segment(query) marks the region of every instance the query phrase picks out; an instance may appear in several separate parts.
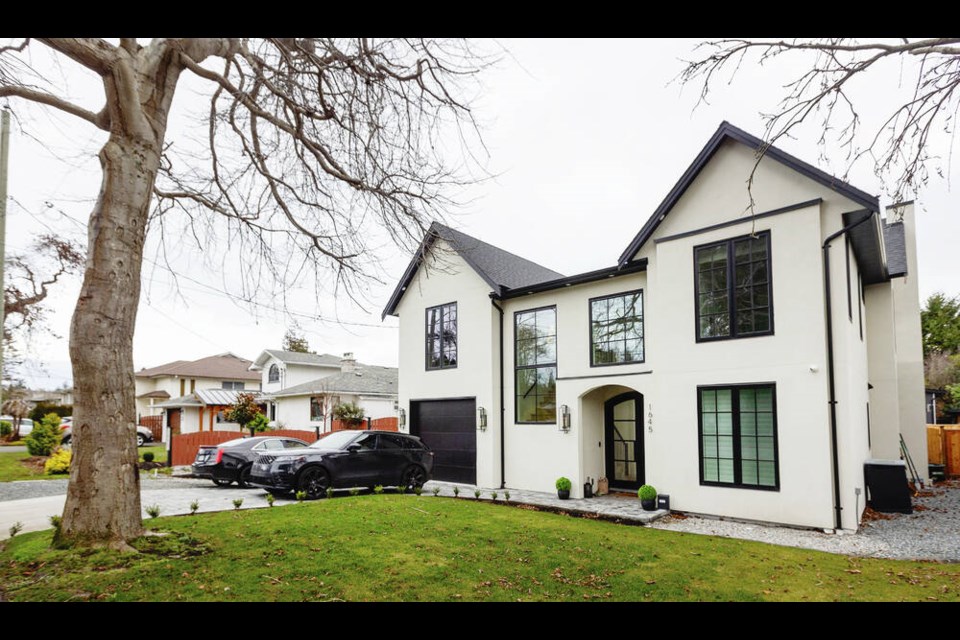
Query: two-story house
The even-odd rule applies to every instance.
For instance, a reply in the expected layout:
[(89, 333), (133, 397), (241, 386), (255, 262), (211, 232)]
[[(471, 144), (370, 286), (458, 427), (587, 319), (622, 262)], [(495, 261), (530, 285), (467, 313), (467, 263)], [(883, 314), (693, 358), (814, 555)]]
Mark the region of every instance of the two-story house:
[(252, 362), (231, 353), (223, 353), (191, 361), (179, 360), (135, 372), (135, 379), (137, 410), (138, 417), (160, 415), (163, 410), (160, 404), (171, 399), (191, 394), (197, 390), (216, 389), (235, 391), (259, 391), (260, 374), (249, 371)]
[(399, 400), (402, 421), (436, 451), (434, 478), (550, 492), (558, 476), (571, 477), (577, 497), (588, 478), (606, 477), (612, 488), (634, 490), (645, 482), (670, 495), (672, 508), (682, 511), (827, 529), (856, 529), (865, 505), (864, 463), (871, 458), (898, 460), (902, 435), (918, 467), (926, 467), (926, 445), (913, 205), (902, 203), (881, 212), (878, 199), (772, 146), (757, 160), (763, 141), (724, 122), (610, 268), (567, 277), (440, 224), (432, 225), (383, 312), (400, 317)]
[(318, 354), (264, 349), (249, 368), (261, 376), (262, 396), (270, 419), (280, 425), (293, 429), (328, 430), (331, 425), (330, 410), (339, 403), (353, 403), (363, 408), (365, 416), (373, 419), (396, 416), (397, 390), (397, 368), (358, 363), (350, 352), (340, 357), (329, 354)]

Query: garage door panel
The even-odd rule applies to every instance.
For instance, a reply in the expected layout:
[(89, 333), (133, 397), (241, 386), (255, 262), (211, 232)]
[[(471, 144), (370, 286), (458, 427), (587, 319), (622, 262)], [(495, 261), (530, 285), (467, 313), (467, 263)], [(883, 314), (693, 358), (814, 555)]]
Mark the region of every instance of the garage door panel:
[(476, 478), (476, 431), (475, 422), (476, 400), (441, 400), (419, 401), (411, 402), (411, 432), (420, 437), (434, 452), (433, 479), (475, 484)]

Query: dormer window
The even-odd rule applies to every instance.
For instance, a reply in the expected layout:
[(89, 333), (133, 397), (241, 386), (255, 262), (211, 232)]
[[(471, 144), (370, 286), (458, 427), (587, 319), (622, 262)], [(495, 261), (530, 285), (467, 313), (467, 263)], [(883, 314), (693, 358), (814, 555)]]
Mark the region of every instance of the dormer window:
[(268, 383), (274, 383), (280, 381), (280, 370), (277, 364), (273, 364), (269, 367), (268, 374)]

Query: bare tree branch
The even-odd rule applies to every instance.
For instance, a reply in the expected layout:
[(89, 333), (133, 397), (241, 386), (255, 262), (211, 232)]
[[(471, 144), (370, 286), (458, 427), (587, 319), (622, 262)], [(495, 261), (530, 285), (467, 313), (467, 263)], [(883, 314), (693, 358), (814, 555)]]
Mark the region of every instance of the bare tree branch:
[(104, 40), (97, 38), (38, 38), (38, 40), (53, 49), (63, 54), (87, 68), (101, 75), (108, 73), (115, 59), (116, 48)]
[[(939, 171), (937, 152), (931, 149), (931, 135), (940, 131), (950, 135), (960, 102), (960, 38), (941, 38), (863, 43), (853, 39), (830, 39), (779, 41), (724, 40), (706, 42), (697, 48), (710, 49), (710, 54), (688, 62), (678, 78), (683, 83), (700, 83), (699, 104), (707, 101), (717, 82), (732, 81), (747, 56), (754, 56), (761, 65), (791, 54), (812, 56), (810, 65), (785, 84), (786, 94), (772, 112), (764, 114), (766, 146), (758, 153), (757, 164), (768, 147), (803, 123), (814, 118), (823, 129), (818, 143), (823, 147), (831, 135), (847, 153), (847, 173), (862, 158), (872, 161), (875, 174), (890, 185), (887, 192), (895, 202), (905, 199), (928, 180), (931, 170)], [(893, 58), (917, 58), (917, 64), (906, 69), (913, 96), (895, 107), (863, 145), (859, 144), (862, 120), (854, 99), (848, 92), (852, 80), (865, 76), (882, 62)], [(747, 184), (752, 187), (756, 164)]]
[(0, 86), (0, 97), (17, 97), (56, 108), (72, 115), (79, 117), (104, 130), (109, 130), (109, 117), (105, 110), (95, 113), (51, 94), (21, 86)]

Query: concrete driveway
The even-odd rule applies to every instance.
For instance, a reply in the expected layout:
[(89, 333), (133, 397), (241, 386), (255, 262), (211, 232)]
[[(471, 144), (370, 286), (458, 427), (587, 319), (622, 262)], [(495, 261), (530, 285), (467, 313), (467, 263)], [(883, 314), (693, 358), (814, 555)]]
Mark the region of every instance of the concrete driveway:
[[(141, 480), (141, 502), (144, 520), (149, 519), (145, 508), (154, 505), (159, 505), (161, 516), (190, 513), (190, 505), (195, 499), (199, 504), (198, 512), (220, 511), (234, 509), (233, 500), (243, 498), (242, 509), (269, 507), (266, 499), (267, 493), (261, 489), (240, 489), (235, 485), (225, 488), (214, 487), (209, 480), (142, 475)], [(19, 521), (23, 524), (22, 533), (51, 528), (49, 519), (51, 515), (61, 515), (64, 509), (66, 482), (57, 479), (3, 483), (6, 499), (0, 498), (0, 540), (9, 538), (9, 528)], [(294, 499), (276, 498), (276, 506), (293, 503)], [(15, 498), (18, 494), (32, 497)]]

